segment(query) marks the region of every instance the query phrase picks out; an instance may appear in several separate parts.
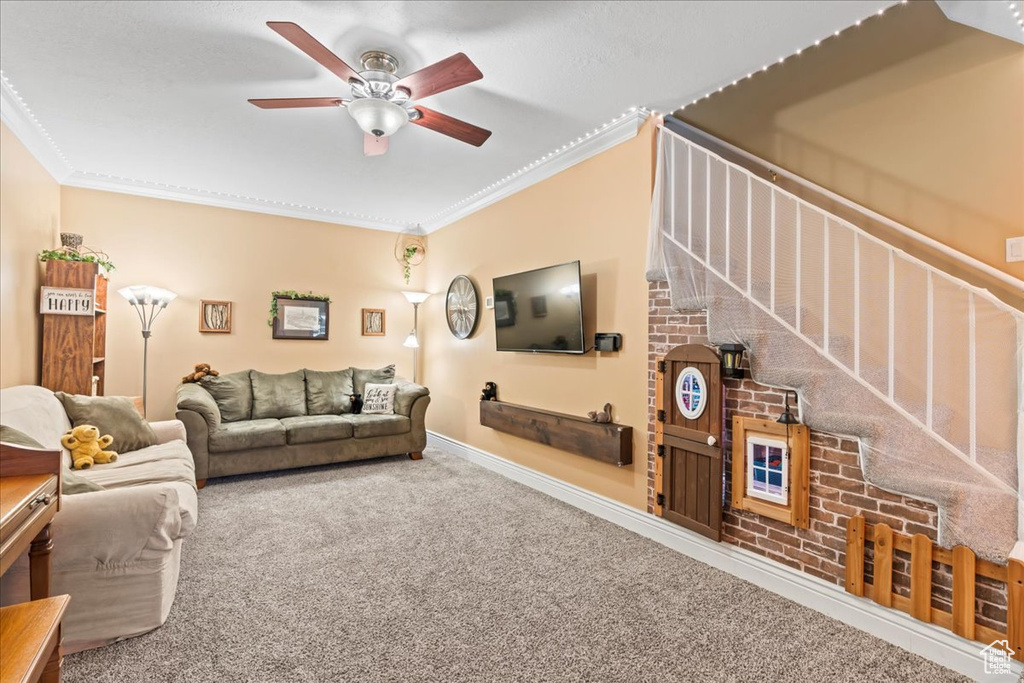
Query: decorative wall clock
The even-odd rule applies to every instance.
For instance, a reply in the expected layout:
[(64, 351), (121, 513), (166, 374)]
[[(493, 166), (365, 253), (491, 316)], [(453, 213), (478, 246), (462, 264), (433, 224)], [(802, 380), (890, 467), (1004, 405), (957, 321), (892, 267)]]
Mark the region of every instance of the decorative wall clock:
[(452, 281), (448, 290), (445, 307), (448, 326), (452, 334), (458, 339), (465, 339), (471, 336), (475, 329), (478, 321), (478, 294), (472, 281), (465, 275), (458, 275)]

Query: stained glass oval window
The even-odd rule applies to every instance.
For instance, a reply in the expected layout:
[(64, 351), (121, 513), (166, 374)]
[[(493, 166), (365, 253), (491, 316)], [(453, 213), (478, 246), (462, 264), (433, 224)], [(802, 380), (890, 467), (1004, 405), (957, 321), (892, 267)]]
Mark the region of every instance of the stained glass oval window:
[(678, 376), (675, 387), (675, 400), (677, 408), (684, 417), (691, 420), (700, 417), (706, 408), (707, 400), (707, 384), (704, 376), (697, 368), (690, 366), (683, 369)]

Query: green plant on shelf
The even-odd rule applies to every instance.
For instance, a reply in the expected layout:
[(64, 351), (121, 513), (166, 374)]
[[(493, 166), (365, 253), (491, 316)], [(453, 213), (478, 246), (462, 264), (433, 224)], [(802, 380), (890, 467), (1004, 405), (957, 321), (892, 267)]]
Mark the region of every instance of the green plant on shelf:
[(95, 254), (84, 254), (74, 251), (62, 249), (48, 249), (40, 252), (39, 256), (40, 262), (55, 261), (69, 261), (95, 263), (101, 266), (109, 272), (115, 271), (115, 267), (112, 262)]
[(272, 291), (269, 315), (267, 323), (271, 328), (278, 313), (278, 298), (300, 299), (322, 301), (329, 303), (332, 301), (328, 295), (321, 295), (310, 292), (300, 292), (293, 290)]

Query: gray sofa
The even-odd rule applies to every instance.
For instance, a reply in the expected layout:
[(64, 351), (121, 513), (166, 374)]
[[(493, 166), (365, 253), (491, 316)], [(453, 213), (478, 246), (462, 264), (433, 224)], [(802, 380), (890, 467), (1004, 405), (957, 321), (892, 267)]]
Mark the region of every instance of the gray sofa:
[[(420, 460), (426, 442), (425, 413), (431, 399), (427, 388), (394, 377), (394, 365), (377, 370), (349, 369), (331, 372), (306, 370), (274, 375), (251, 370), (202, 379), (199, 383), (181, 384), (177, 391), (177, 418), (185, 425), (187, 444), (194, 458), (197, 484), (202, 487), (208, 478), (302, 467), (401, 454)], [(363, 394), (367, 383), (397, 384), (393, 414), (352, 414), (351, 393)]]

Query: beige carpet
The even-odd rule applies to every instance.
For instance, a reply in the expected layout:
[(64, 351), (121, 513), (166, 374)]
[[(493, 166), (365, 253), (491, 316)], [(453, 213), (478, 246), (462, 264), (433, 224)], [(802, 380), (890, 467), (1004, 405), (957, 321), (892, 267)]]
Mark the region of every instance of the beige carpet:
[(957, 681), (966, 679), (898, 648), (455, 457), (429, 448), (422, 462), (399, 458), (213, 481), (201, 492), (199, 528), (185, 544), (177, 599), (166, 625), (150, 634), (65, 658), (66, 683), (180, 682), (185, 683), (367, 681), (373, 682), (528, 681), (858, 681)]

